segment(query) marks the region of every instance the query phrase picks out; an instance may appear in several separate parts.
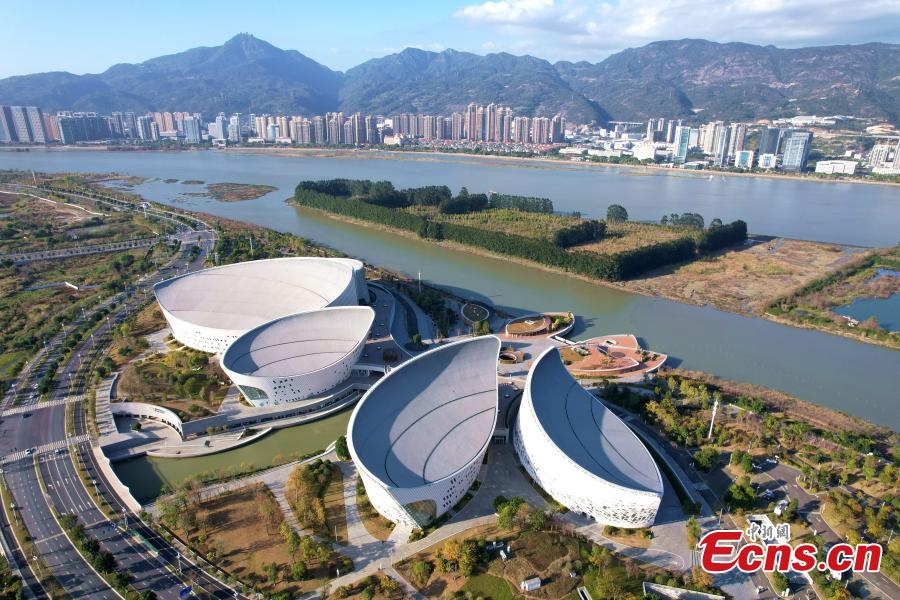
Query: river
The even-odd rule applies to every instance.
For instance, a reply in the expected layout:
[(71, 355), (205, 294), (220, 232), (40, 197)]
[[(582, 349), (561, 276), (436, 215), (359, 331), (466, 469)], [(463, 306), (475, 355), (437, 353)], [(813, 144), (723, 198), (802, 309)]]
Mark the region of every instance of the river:
[(623, 204), (634, 219), (653, 218), (668, 212), (696, 211), (708, 218), (745, 219), (753, 232), (860, 245), (896, 244), (900, 223), (900, 189), (888, 186), (836, 184), (743, 177), (705, 179), (693, 175), (637, 174), (630, 170), (450, 157), (427, 156), (409, 160), (349, 157), (333, 158), (291, 157), (215, 152), (150, 153), (136, 152), (33, 151), (26, 153), (0, 152), (0, 167), (46, 171), (117, 172), (154, 178), (200, 179), (209, 183), (226, 181), (270, 184), (280, 189), (255, 201), (228, 203), (182, 195), (187, 191), (199, 191), (197, 186), (150, 181), (133, 189), (149, 199), (288, 231), (339, 249), (373, 263), (434, 282), (515, 313), (542, 310), (573, 310), (580, 318), (573, 337), (628, 332), (638, 335), (647, 347), (668, 353), (675, 366), (709, 372), (725, 378), (766, 386), (900, 430), (900, 353), (828, 334), (783, 326), (764, 320), (632, 294), (534, 268), (439, 247), (386, 232), (341, 222), (284, 203), (298, 180), (333, 177), (389, 179), (399, 186), (437, 184), (551, 197), (557, 210), (578, 210), (587, 215), (602, 215), (610, 202)]

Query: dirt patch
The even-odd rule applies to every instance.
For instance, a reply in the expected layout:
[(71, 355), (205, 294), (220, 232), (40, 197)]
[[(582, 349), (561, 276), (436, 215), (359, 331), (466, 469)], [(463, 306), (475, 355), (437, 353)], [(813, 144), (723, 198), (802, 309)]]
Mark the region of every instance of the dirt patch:
[[(283, 515), (267, 487), (262, 484), (240, 489), (201, 503), (197, 510), (198, 527), (191, 531), (192, 544), (202, 551), (213, 552), (217, 558), (216, 562), (227, 572), (259, 589), (274, 592), (288, 591), (295, 595), (311, 591), (324, 584), (330, 573), (330, 560), (322, 561), (315, 559), (306, 561), (309, 572), (307, 580), (293, 581), (292, 566), (299, 555), (292, 559), (288, 546), (275, 523), (283, 522)], [(261, 517), (259, 505), (264, 502), (270, 504), (277, 513), (270, 521)], [(275, 582), (271, 581), (266, 565), (275, 563), (276, 567)]]
[(688, 264), (656, 270), (621, 284), (627, 289), (644, 294), (667, 297), (675, 300), (697, 304), (711, 304), (721, 309), (736, 312), (761, 314), (774, 299), (836, 270), (850, 258), (862, 250), (828, 244), (795, 240), (775, 240), (723, 251)]

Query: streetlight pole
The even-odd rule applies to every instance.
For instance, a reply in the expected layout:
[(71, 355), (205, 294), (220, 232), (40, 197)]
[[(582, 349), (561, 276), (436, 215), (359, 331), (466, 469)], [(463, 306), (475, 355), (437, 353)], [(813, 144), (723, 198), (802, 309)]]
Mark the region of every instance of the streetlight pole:
[(719, 405), (719, 401), (717, 397), (714, 402), (708, 435), (707, 439), (711, 438), (713, 431), (714, 424), (717, 412)]

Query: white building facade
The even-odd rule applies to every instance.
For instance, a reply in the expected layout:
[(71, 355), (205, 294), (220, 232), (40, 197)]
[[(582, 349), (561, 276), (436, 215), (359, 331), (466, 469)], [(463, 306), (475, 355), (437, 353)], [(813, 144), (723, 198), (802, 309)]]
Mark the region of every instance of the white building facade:
[(160, 282), (154, 286), (154, 294), (176, 340), (189, 347), (214, 354), (221, 353), (242, 334), (262, 324), (286, 315), (333, 306), (354, 306), (368, 299), (363, 264), (357, 260), (302, 257), (288, 257), (244, 262), (202, 270)]
[(575, 381), (566, 370), (556, 348), (550, 348), (536, 360), (528, 377), (514, 429), (514, 445), (520, 461), (533, 480), (556, 500), (571, 510), (587, 514), (601, 524), (629, 528), (649, 527), (653, 524), (663, 495), (662, 477), (652, 457), (640, 441), (621, 420)]
[(246, 400), (254, 406), (267, 406), (298, 402), (336, 388), (342, 382), (349, 378), (363, 351), (375, 314), (371, 308), (362, 305), (319, 309), (282, 317), (246, 332), (229, 345), (221, 357), (221, 366), (228, 377), (235, 383)]
[(501, 340), (494, 336), (483, 336), (451, 343), (419, 355), (390, 372), (370, 389), (356, 406), (348, 427), (348, 448), (374, 508), (386, 519), (420, 529), (445, 513), (459, 501), (475, 480), (496, 427), (498, 396), (496, 369)]

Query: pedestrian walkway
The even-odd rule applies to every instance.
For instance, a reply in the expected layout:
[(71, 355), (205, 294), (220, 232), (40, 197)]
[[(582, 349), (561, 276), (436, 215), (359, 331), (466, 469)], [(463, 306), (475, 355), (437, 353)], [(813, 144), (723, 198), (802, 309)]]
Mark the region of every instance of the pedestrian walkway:
[(100, 437), (108, 436), (117, 433), (117, 429), (115, 423), (111, 410), (110, 404), (115, 384), (120, 372), (115, 372), (102, 380), (96, 391), (96, 421), (99, 431)]
[(28, 449), (18, 451), (8, 454), (0, 459), (0, 463), (7, 463), (54, 451), (63, 448), (91, 440), (89, 434), (83, 434), (78, 436), (70, 437), (52, 442), (33, 448), (30, 453)]
[(65, 398), (54, 400), (39, 402), (34, 404), (17, 406), (3, 411), (0, 416), (6, 416), (24, 413), (42, 409), (71, 403), (83, 400), (85, 396), (78, 394), (80, 395), (72, 395)]

